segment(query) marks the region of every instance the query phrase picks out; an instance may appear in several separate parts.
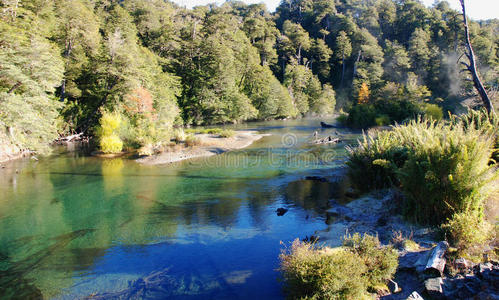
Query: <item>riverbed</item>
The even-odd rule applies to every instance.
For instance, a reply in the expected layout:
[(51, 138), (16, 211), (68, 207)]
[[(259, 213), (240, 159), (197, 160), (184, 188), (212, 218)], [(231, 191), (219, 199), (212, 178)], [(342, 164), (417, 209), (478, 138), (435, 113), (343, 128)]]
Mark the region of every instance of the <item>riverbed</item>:
[[(346, 144), (354, 144), (359, 134), (338, 129), (321, 129), (317, 118), (240, 124), (226, 127), (235, 130), (252, 130), (266, 135), (247, 148), (207, 157), (154, 166), (140, 164), (128, 158), (103, 159), (91, 156), (84, 151), (73, 151), (37, 159), (24, 159), (2, 164), (0, 174), (0, 298), (95, 299), (117, 298), (137, 290), (150, 299), (284, 299), (278, 277), (278, 256), (282, 248), (295, 239), (309, 237), (327, 228), (325, 214), (331, 199), (341, 198), (341, 188), (335, 183), (305, 179), (309, 176), (335, 177), (344, 165)], [(330, 135), (339, 136), (343, 142), (333, 145), (316, 145), (311, 143), (315, 130), (322, 137)], [(275, 212), (280, 207), (288, 210), (281, 217)]]

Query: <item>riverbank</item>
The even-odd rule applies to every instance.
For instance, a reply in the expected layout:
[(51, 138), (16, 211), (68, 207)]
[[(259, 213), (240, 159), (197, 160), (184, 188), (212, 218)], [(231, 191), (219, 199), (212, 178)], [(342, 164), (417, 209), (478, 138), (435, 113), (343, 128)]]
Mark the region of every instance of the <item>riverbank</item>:
[(198, 141), (196, 145), (190, 146), (186, 146), (183, 144), (179, 144), (167, 147), (164, 152), (154, 155), (141, 158), (136, 160), (139, 163), (147, 165), (155, 165), (166, 164), (194, 158), (207, 157), (223, 153), (231, 150), (235, 150), (245, 148), (266, 135), (264, 134), (259, 134), (254, 131), (237, 131), (233, 137), (221, 137), (215, 134), (196, 134), (195, 137)]
[(24, 150), (20, 149), (14, 145), (8, 143), (0, 142), (0, 163), (4, 163), (13, 160), (21, 158), (32, 154), (30, 153), (32, 152)]

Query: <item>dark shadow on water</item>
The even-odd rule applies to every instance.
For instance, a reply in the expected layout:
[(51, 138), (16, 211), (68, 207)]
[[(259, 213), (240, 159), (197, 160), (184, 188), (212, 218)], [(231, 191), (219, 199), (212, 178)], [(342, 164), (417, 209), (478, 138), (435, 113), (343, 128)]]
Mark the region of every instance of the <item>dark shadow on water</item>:
[[(9, 254), (3, 254), (9, 267), (4, 270), (0, 270), (0, 299), (43, 299), (42, 295), (39, 289), (35, 286), (34, 282), (27, 277), (28, 273), (38, 268), (48, 259), (56, 253), (64, 250), (70, 242), (85, 235), (94, 231), (93, 229), (85, 229), (81, 230), (78, 230), (52, 238), (53, 243), (48, 247), (32, 254), (20, 261), (13, 262), (9, 261)], [(31, 240), (35, 237), (27, 237), (22, 239), (18, 239), (16, 243), (21, 241), (26, 242)], [(51, 264), (51, 268), (53, 268), (55, 264)]]

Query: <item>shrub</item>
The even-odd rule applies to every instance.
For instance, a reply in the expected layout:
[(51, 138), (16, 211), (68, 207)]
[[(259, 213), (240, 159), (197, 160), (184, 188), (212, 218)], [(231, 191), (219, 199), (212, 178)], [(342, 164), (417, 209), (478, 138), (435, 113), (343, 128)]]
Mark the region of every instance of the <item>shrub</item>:
[(493, 226), (482, 218), (478, 212), (466, 212), (454, 214), (448, 222), (442, 225), (442, 228), (446, 236), (446, 238), (462, 252), (468, 250), (475, 245), (482, 245), (490, 239), (492, 238), (493, 232)]
[(377, 113), (375, 108), (373, 105), (365, 104), (359, 104), (352, 107), (349, 112), (347, 119), (347, 125), (354, 128), (366, 128), (376, 125), (375, 120)]
[(123, 143), (118, 134), (122, 120), (121, 115), (115, 112), (104, 111), (99, 121), (100, 125), (98, 129), (99, 141), (99, 145), (102, 152), (107, 153), (118, 153), (122, 151), (123, 147)]
[(426, 117), (435, 120), (439, 121), (440, 120), (443, 118), (443, 111), (441, 107), (435, 104), (433, 104), (425, 103), (422, 107), (422, 109)]
[(100, 128), (100, 132), (102, 136), (110, 136), (118, 130), (122, 121), (120, 114), (116, 112), (111, 113), (113, 112), (104, 111), (99, 121)]
[(116, 135), (112, 134), (107, 136), (102, 136), (100, 140), (100, 147), (102, 152), (107, 153), (118, 153), (122, 151), (123, 147), (123, 143), (121, 139)]
[(177, 143), (185, 141), (186, 137), (186, 135), (183, 129), (178, 129), (178, 128), (173, 131), (173, 138)]
[(390, 100), (386, 99), (384, 100), (379, 100), (374, 103), (377, 116), (378, 115), (387, 115), (392, 122), (402, 122), (406, 120), (413, 119), (422, 113), (420, 107), (416, 103), (406, 100)]
[(189, 147), (200, 145), (202, 144), (200, 138), (193, 135), (194, 134), (190, 134), (185, 137), (185, 145)]
[(348, 173), (354, 185), (362, 191), (393, 186), (400, 187), (405, 196), (405, 216), (419, 223), (439, 225), (456, 213), (480, 210), (487, 192), (494, 188), (493, 180), (497, 177), (497, 171), (487, 164), (493, 149), (493, 136), (472, 128), (465, 129), (461, 124), (448, 124), (418, 118), (407, 125), (393, 127), (391, 131), (382, 131), (373, 136), (365, 136), (356, 149), (349, 148)]
[(491, 156), (492, 163), (499, 163), (499, 117), (495, 114), (489, 115), (485, 109), (479, 110), (469, 110), (467, 114), (464, 114), (458, 117), (453, 117), (452, 120), (455, 124), (459, 124), (468, 129), (474, 129), (479, 130), (485, 134), (492, 134), (495, 138), (494, 150)]
[(220, 137), (227, 138), (231, 137), (235, 135), (235, 131), (234, 130), (226, 129), (224, 130), (223, 130), (219, 133)]
[(405, 215), (419, 223), (437, 225), (443, 223), (455, 213), (473, 211), (479, 211), (482, 207), (484, 198), (493, 186), (493, 180), (497, 177), (497, 173), (487, 165), (492, 151), (492, 138), (475, 130), (465, 130), (460, 126), (453, 127), (442, 123), (428, 122), (412, 122), (410, 126), (400, 127), (394, 130), (395, 136), (404, 141), (400, 136), (405, 136), (406, 147), (411, 147), (407, 161), (398, 173), (403, 191), (406, 197)]
[(337, 122), (342, 125), (346, 125), (347, 124), (348, 114), (342, 113), (336, 118), (336, 120)]
[(345, 247), (337, 248), (314, 248), (313, 244), (302, 242), (295, 240), (288, 251), (283, 251), (280, 256), (280, 268), (284, 282), (284, 286), (289, 298), (314, 299), (370, 299), (368, 291), (372, 290), (380, 284), (384, 284), (386, 280), (392, 277), (397, 267), (397, 252), (390, 247), (382, 247), (376, 237), (355, 235), (345, 240)]
[(368, 272), (364, 274), (368, 282), (368, 287), (371, 291), (375, 288), (386, 283), (390, 279), (396, 271), (398, 264), (398, 252), (390, 246), (382, 247), (379, 241), (378, 237), (366, 234), (362, 236), (356, 232), (353, 236), (349, 236), (344, 239), (343, 244), (350, 249), (361, 258), (363, 262), (367, 267)]
[(348, 175), (351, 180), (353, 186), (361, 192), (366, 192), (371, 190), (387, 188), (393, 186), (399, 186), (399, 181), (397, 172), (403, 165), (407, 159), (409, 149), (405, 147), (398, 141), (394, 139), (392, 135), (378, 132), (373, 135), (364, 135), (362, 140), (356, 148), (346, 147), (349, 154), (349, 159), (346, 163), (348, 167)]
[(375, 121), (376, 125), (381, 126), (389, 125), (391, 122), (391, 121), (388, 115), (381, 115), (377, 117), (376, 116)]

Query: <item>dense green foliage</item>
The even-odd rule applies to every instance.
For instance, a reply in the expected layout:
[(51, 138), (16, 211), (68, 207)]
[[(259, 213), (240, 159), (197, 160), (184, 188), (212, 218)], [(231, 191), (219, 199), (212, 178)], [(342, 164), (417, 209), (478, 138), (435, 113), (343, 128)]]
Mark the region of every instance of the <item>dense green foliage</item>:
[(362, 236), (356, 234), (344, 240), (344, 247), (335, 249), (325, 248), (316, 248), (311, 244), (295, 240), (288, 252), (284, 252), (280, 255), (282, 275), (288, 297), (292, 299), (370, 299), (369, 292), (375, 292), (377, 288), (386, 284), (387, 280), (391, 279), (397, 268), (398, 262), (398, 253), (390, 246), (382, 247), (377, 237), (366, 235)]
[[(490, 165), (498, 130), (488, 126), (489, 121), (475, 122), (473, 117), (476, 113), (470, 112), (470, 114), (461, 118), (454, 118), (453, 122), (443, 122), (429, 121), (420, 118), (406, 125), (393, 127), (392, 130), (379, 132), (373, 135), (365, 135), (359, 146), (350, 150), (348, 165), (350, 177), (355, 186), (364, 191), (389, 187), (399, 187), (405, 195), (404, 212), (408, 218), (420, 223), (437, 225), (445, 222), (456, 213), (482, 213), (484, 200), (490, 191), (496, 188), (494, 181), (498, 177), (497, 165)], [(485, 114), (481, 118), (487, 118)]]
[[(442, 115), (435, 106), (429, 107), (427, 102), (448, 105), (473, 88), (459, 73), (456, 59), (462, 51), (461, 43), (463, 32), (458, 12), (451, 9), (446, 2), (439, 2), (429, 9), (416, 0), (331, 1), (284, 0), (273, 15), (262, 4), (248, 5), (232, 0), (220, 6), (210, 5), (186, 9), (164, 0), (98, 0), (32, 0), (0, 1), (0, 125), (9, 132), (10, 140), (23, 148), (40, 149), (60, 133), (93, 131), (103, 110), (120, 113), (126, 131), (124, 139), (127, 146), (142, 147), (156, 144), (170, 136), (173, 124), (190, 124), (201, 125), (332, 113), (336, 107), (352, 110), (351, 125), (362, 127), (404, 120), (422, 112), (438, 117)], [(486, 87), (497, 86), (499, 69), (497, 21), (470, 22), (470, 30)], [(370, 91), (363, 99), (367, 107), (355, 108), (361, 87)]]

